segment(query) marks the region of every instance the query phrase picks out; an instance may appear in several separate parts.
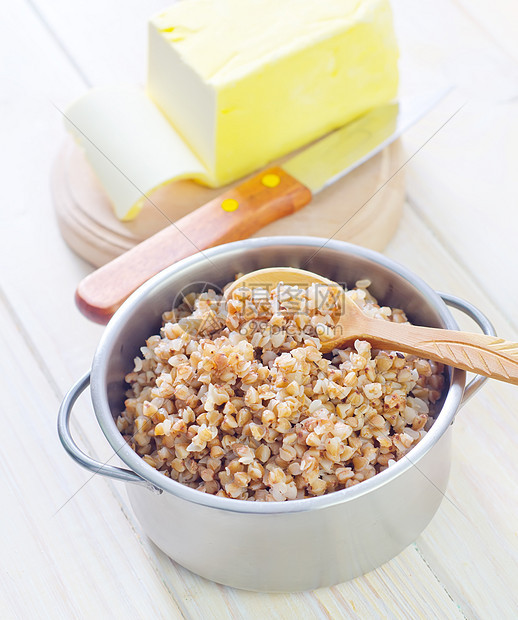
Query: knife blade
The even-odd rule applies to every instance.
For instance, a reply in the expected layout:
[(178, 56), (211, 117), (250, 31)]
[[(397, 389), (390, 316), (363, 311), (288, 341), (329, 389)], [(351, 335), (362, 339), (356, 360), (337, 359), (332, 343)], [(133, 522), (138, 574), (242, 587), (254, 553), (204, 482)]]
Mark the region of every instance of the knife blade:
[(296, 212), (310, 202), (313, 195), (329, 186), (378, 153), (396, 139), (437, 104), (450, 89), (442, 88), (430, 94), (405, 99), (375, 108), (353, 121), (327, 135), (277, 167), (266, 169), (195, 210), (89, 275), (80, 282), (76, 292), (76, 303), (83, 314), (98, 323), (106, 323), (129, 295), (150, 278), (168, 266), (195, 253), (223, 243), (245, 239), (271, 222)]
[(355, 120), (331, 133), (286, 162), (282, 166), (285, 171), (308, 187), (315, 194), (331, 185), (381, 151), (398, 138), (428, 112), (451, 90), (448, 86), (431, 93), (404, 99), (375, 108)]

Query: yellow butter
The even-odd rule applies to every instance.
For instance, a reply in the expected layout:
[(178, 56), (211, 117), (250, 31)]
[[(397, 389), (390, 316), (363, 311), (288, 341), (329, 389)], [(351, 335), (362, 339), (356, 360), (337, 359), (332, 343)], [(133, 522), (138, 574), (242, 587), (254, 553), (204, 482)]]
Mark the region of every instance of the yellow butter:
[(303, 145), (350, 120), (369, 109), (393, 99), (396, 95), (398, 79), (397, 62), (398, 55), (389, 0), (186, 0), (175, 5), (151, 19), (149, 30), (149, 63), (147, 92), (206, 167), (208, 184), (218, 186), (230, 182)]
[(370, 109), (394, 98), (397, 88), (397, 49), (388, 0), (184, 0), (150, 20), (147, 94), (133, 87), (114, 86), (90, 91), (65, 111), (66, 125), (84, 151), (121, 221), (133, 219), (158, 187), (176, 180), (190, 178), (211, 186), (224, 185), (309, 142)]

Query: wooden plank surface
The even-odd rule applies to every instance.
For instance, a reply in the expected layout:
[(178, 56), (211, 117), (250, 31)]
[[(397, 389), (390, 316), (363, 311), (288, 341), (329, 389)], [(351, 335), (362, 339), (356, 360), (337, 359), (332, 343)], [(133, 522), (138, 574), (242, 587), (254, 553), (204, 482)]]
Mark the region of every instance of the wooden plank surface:
[[(0, 54), (10, 62), (0, 64), (2, 84), (0, 127), (7, 146), (0, 156), (4, 176), (0, 231), (0, 379), (5, 437), (0, 473), (4, 497), (0, 521), (4, 541), (0, 574), (0, 617), (5, 618), (175, 617), (198, 618), (514, 618), (517, 607), (518, 526), (516, 389), (492, 382), (460, 412), (454, 427), (452, 472), (446, 500), (420, 539), (392, 561), (368, 575), (345, 584), (308, 593), (271, 595), (242, 592), (210, 583), (175, 565), (144, 537), (128, 506), (123, 485), (94, 477), (76, 467), (60, 447), (55, 431), (56, 410), (65, 390), (88, 368), (102, 329), (86, 321), (75, 309), (72, 297), (77, 282), (90, 269), (63, 244), (52, 214), (48, 185), (51, 164), (63, 134), (58, 110), (92, 84), (108, 83), (115, 79), (136, 82), (144, 80), (145, 16), (167, 3), (81, 1), (71, 2), (10, 3), (0, 10)], [(398, 1), (393, 4), (415, 20), (414, 44), (420, 37), (421, 60), (441, 72), (451, 50), (484, 59), (503, 75), (497, 95), (463, 87), (405, 138), (409, 156), (468, 98), (468, 105), (408, 164), (409, 200), (404, 220), (387, 254), (411, 267), (434, 287), (469, 298), (490, 316), (502, 336), (518, 340), (516, 268), (518, 262), (515, 170), (518, 162), (518, 117), (509, 75), (516, 69), (511, 22), (516, 10), (512, 3), (478, 0), (473, 3), (449, 0)], [(80, 443), (99, 459), (110, 458), (110, 451), (95, 423), (87, 398), (81, 399), (74, 428)]]

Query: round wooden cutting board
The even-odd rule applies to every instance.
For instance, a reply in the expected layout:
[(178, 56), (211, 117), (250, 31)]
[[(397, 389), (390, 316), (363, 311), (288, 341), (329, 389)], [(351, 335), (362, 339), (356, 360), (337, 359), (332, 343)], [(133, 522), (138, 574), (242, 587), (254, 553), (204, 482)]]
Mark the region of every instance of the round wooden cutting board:
[[(68, 137), (58, 155), (53, 168), (51, 183), (53, 198), (60, 230), (67, 244), (80, 256), (96, 267), (104, 264), (221, 193), (223, 188), (215, 189), (207, 188), (190, 181), (175, 182), (155, 192), (151, 197), (156, 207), (147, 203), (134, 221), (120, 222), (114, 214), (107, 197), (79, 147)], [(379, 154), (313, 198), (310, 204), (295, 214), (279, 220), (262, 229), (254, 236), (295, 235), (308, 235), (348, 241), (381, 251), (394, 234), (400, 220), (405, 196), (404, 178), (401, 171), (382, 188), (384, 184), (403, 163), (402, 150), (399, 142), (395, 142)]]

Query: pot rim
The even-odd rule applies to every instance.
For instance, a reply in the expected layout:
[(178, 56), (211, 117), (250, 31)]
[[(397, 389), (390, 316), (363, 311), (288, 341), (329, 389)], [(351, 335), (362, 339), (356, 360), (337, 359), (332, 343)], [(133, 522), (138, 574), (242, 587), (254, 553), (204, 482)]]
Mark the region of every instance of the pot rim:
[[(433, 447), (448, 429), (461, 405), (466, 379), (465, 371), (450, 367), (450, 386), (442, 407), (434, 423), (423, 439), (403, 457), (393, 465), (369, 479), (351, 487), (320, 496), (282, 502), (257, 502), (221, 497), (201, 492), (165, 476), (146, 463), (126, 442), (117, 427), (109, 406), (107, 396), (107, 364), (114, 342), (127, 321), (138, 309), (141, 302), (158, 283), (171, 278), (177, 273), (198, 263), (232, 250), (239, 251), (275, 246), (301, 246), (318, 250), (327, 247), (341, 253), (350, 254), (367, 259), (393, 271), (408, 281), (413, 287), (426, 296), (428, 302), (438, 314), (447, 329), (460, 329), (442, 298), (426, 282), (402, 265), (377, 252), (346, 242), (306, 236), (280, 236), (255, 238), (221, 245), (184, 259), (165, 269), (145, 283), (125, 301), (109, 322), (102, 335), (93, 359), (91, 377), (91, 397), (96, 418), (106, 438), (120, 459), (137, 475), (163, 491), (189, 502), (220, 510), (253, 514), (283, 514), (320, 509), (350, 501), (372, 492), (408, 471), (412, 467), (420, 468), (416, 465)], [(433, 484), (422, 471), (423, 477)]]

